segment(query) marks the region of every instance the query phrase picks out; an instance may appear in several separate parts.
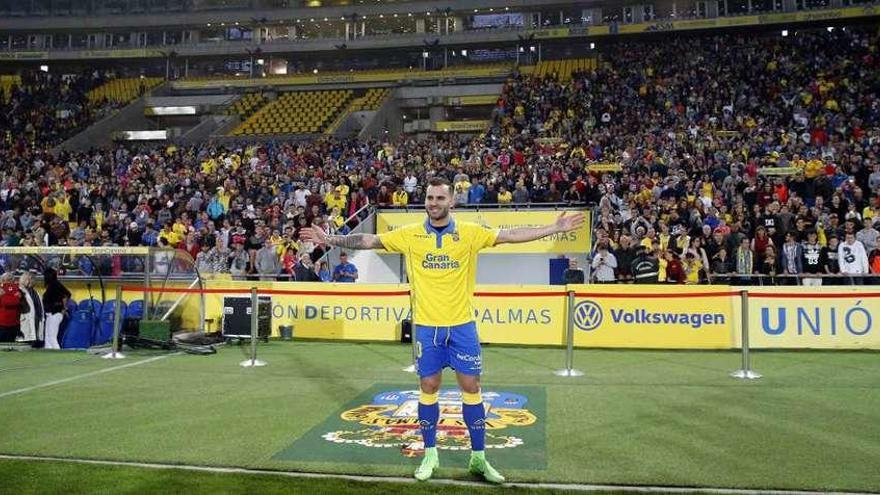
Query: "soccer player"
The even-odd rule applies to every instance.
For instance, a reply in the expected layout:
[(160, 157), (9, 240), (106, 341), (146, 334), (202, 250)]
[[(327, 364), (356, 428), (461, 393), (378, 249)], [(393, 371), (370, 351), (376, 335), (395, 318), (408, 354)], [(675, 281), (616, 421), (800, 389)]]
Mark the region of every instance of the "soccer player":
[(477, 254), (482, 249), (505, 243), (521, 243), (580, 228), (586, 222), (583, 213), (559, 216), (555, 223), (540, 227), (526, 227), (507, 229), (490, 229), (474, 223), (457, 222), (451, 214), (454, 204), (453, 188), (446, 179), (435, 177), (430, 180), (425, 195), (426, 220), (377, 235), (368, 234), (330, 235), (319, 229), (304, 228), (300, 235), (306, 241), (352, 249), (383, 249), (404, 254), (411, 288), (416, 339), (417, 368), (420, 379), (418, 414), (425, 450), (424, 458), (415, 472), (415, 478), (422, 481), (429, 479), (439, 464), (436, 442), (436, 428), (440, 413), (438, 401), (442, 369), (448, 367), (453, 369), (462, 392), (462, 414), (470, 435), (472, 450), (469, 466), (470, 471), (493, 483), (503, 483), (504, 477), (486, 461), (484, 449), (485, 433), (484, 429), (485, 413), (481, 395), (480, 378), (482, 367), (481, 349), (474, 319), (473, 295), (476, 281)]

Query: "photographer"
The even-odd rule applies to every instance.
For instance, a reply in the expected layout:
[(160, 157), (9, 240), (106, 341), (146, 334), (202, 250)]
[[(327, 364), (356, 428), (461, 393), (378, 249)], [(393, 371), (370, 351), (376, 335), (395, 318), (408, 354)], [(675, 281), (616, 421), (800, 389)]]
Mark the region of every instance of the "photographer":
[(596, 254), (592, 261), (593, 276), (595, 283), (616, 283), (615, 271), (617, 267), (617, 260), (614, 254), (609, 251), (607, 243), (601, 242), (598, 246)]

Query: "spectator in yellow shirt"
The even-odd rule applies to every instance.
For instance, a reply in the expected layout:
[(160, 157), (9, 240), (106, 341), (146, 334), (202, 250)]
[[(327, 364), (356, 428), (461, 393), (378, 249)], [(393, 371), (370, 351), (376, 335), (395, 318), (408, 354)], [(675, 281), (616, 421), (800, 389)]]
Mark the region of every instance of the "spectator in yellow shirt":
[(341, 211), (345, 208), (346, 202), (346, 198), (342, 196), (341, 192), (337, 187), (333, 191), (329, 192), (325, 195), (324, 201), (327, 211), (331, 211), (334, 207), (338, 207)]
[(701, 260), (699, 260), (693, 252), (687, 251), (683, 265), (686, 275), (686, 284), (699, 284), (700, 280), (700, 270), (703, 269)]
[(164, 238), (167, 242), (168, 246), (173, 248), (178, 246), (182, 239), (182, 237), (174, 231), (170, 222), (163, 227), (163, 228), (160, 232), (158, 238), (163, 239)]
[(280, 230), (279, 232), (276, 228), (273, 232), (268, 241), (271, 246), (275, 247), (277, 255), (279, 256), (279, 259), (283, 258), (284, 253), (285, 253), (287, 248), (285, 240), (281, 235)]
[(217, 198), (219, 202), (223, 205), (225, 211), (229, 211), (230, 202), (231, 198), (231, 194), (226, 192), (225, 188), (221, 186), (217, 188)]
[(824, 173), (825, 165), (821, 160), (817, 159), (812, 159), (805, 164), (804, 170), (804, 174), (806, 178), (815, 178), (819, 176)]
[(338, 207), (334, 207), (328, 217), (328, 221), (335, 232), (343, 227), (345, 220), (342, 215), (340, 210)]
[(407, 192), (403, 190), (403, 186), (398, 184), (395, 191), (392, 196), (392, 202), (393, 206), (398, 207), (404, 207), (408, 205), (409, 198)]
[(172, 227), (173, 232), (177, 234), (182, 239), (186, 236), (187, 228), (181, 219), (177, 219), (179, 220), (175, 221)]
[(66, 222), (70, 222), (70, 216), (72, 212), (72, 208), (66, 195), (64, 192), (59, 192), (56, 197), (55, 202), (54, 212), (62, 221)]
[(217, 164), (213, 157), (206, 160), (201, 163), (201, 169), (203, 174), (212, 176)]
[(510, 204), (512, 201), (512, 193), (504, 186), (500, 186), (498, 196), (498, 204)]
[(880, 201), (877, 197), (873, 197), (870, 204), (864, 207), (862, 211), (862, 219), (870, 219), (873, 221), (876, 215), (877, 211), (876, 211), (880, 205)]
[(41, 209), (44, 215), (50, 215), (55, 213), (56, 202), (54, 197), (50, 195), (46, 195), (41, 201)]

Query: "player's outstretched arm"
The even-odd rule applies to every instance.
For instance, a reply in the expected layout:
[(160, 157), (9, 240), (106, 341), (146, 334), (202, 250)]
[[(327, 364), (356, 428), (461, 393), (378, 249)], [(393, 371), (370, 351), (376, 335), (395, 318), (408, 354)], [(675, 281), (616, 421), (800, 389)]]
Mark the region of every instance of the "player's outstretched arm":
[(384, 248), (379, 236), (371, 234), (328, 235), (323, 229), (311, 227), (307, 227), (300, 230), (300, 236), (301, 240), (318, 244), (325, 244), (350, 249), (380, 249)]
[(510, 229), (502, 229), (499, 233), (497, 238), (495, 244), (510, 243), (519, 243), (533, 241), (553, 234), (571, 231), (582, 227), (586, 220), (585, 214), (578, 212), (571, 215), (561, 214), (557, 219), (555, 223), (539, 227), (522, 227)]

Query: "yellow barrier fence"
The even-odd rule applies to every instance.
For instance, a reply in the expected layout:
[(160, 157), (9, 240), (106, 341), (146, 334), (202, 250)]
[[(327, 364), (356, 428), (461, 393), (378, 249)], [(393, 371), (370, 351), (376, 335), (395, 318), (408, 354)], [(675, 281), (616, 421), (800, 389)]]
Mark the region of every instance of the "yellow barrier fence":
[(749, 313), (750, 347), (755, 348), (867, 349), (880, 349), (880, 330), (877, 326), (880, 321), (880, 292), (875, 292), (869, 287), (822, 287), (819, 291), (814, 287), (798, 287), (752, 288), (749, 292)]
[[(880, 349), (880, 293), (866, 287), (807, 288), (656, 285), (616, 285), (528, 286), (478, 285), (475, 294), (475, 319), (483, 342), (525, 345), (565, 345), (569, 318), (569, 293), (573, 296), (571, 317), (574, 347), (601, 348), (732, 349), (741, 347), (741, 289), (748, 289), (749, 343), (752, 349)], [(213, 321), (208, 330), (219, 331), (225, 296), (247, 297), (252, 286), (272, 301), (272, 336), (279, 336), (279, 326), (292, 325), (297, 338), (392, 341), (400, 339), (401, 322), (410, 317), (409, 286), (392, 284), (333, 284), (208, 280), (206, 291), (206, 318)], [(199, 328), (199, 294), (180, 283), (154, 289), (167, 302), (183, 296), (178, 311), (184, 328)], [(101, 297), (100, 290), (93, 286), (90, 293), (83, 284), (67, 282), (75, 300)], [(129, 287), (122, 298), (129, 303), (144, 296), (140, 288)], [(116, 284), (106, 285), (106, 298), (114, 298)]]
[(574, 345), (581, 347), (681, 348), (727, 349), (733, 346), (733, 315), (735, 310), (732, 297), (739, 294), (723, 286), (580, 285), (568, 287), (575, 292), (573, 313)]

